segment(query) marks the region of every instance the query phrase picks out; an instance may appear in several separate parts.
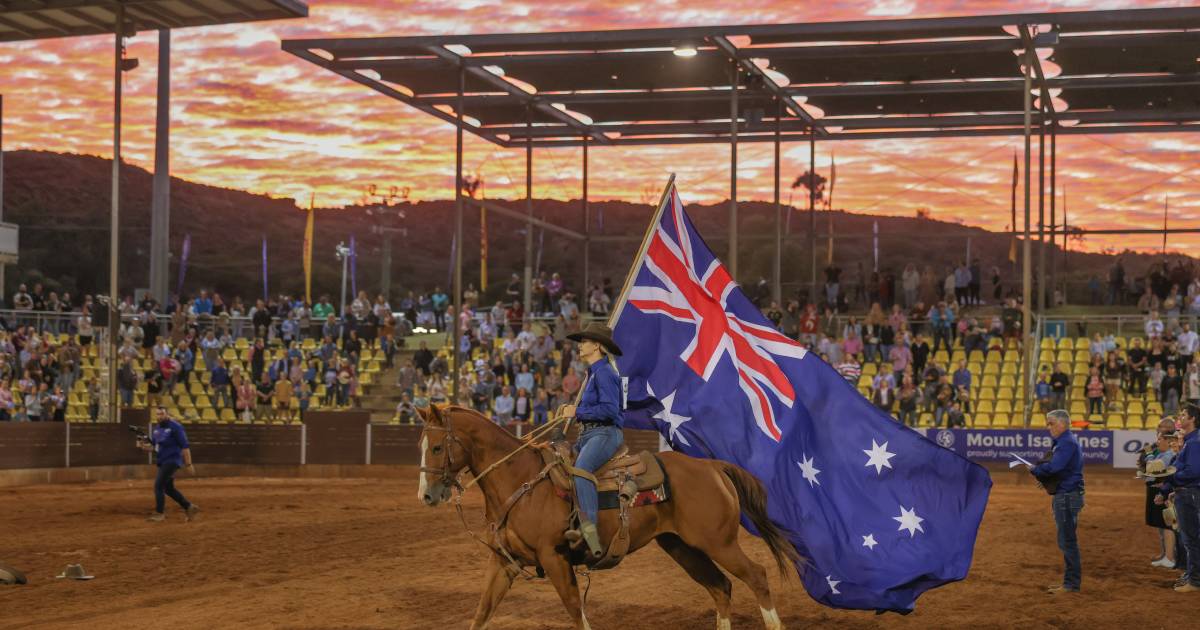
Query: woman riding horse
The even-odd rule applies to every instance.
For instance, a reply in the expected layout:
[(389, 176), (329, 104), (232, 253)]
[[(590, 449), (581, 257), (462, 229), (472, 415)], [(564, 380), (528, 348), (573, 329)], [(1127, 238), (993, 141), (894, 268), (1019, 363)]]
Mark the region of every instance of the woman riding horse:
[[(611, 328), (603, 324), (591, 323), (579, 332), (566, 337), (580, 343), (580, 358), (588, 363), (588, 378), (578, 407), (565, 406), (563, 415), (573, 415), (581, 424), (581, 432), (576, 447), (578, 454), (575, 467), (593, 473), (606, 463), (623, 445), (622, 388), (620, 378), (608, 355), (621, 356), (621, 348), (613, 341)], [(597, 530), (598, 495), (594, 480), (576, 475), (574, 480), (579, 506), (579, 532), (568, 532), (568, 539), (577, 540), (581, 537), (593, 557), (598, 558), (604, 554)]]

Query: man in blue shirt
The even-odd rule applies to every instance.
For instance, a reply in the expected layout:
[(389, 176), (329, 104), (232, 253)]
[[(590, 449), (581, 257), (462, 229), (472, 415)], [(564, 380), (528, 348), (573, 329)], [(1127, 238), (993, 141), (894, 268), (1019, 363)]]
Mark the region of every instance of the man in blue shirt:
[[(566, 405), (562, 413), (571, 414), (580, 421), (582, 430), (576, 446), (579, 453), (575, 465), (579, 469), (593, 473), (606, 463), (623, 444), (622, 388), (619, 375), (608, 358), (608, 353), (619, 357), (622, 353), (618, 345), (613, 341), (611, 328), (595, 322), (567, 338), (580, 343), (579, 357), (589, 365), (588, 376), (578, 407)], [(569, 540), (576, 541), (581, 538), (594, 558), (599, 558), (604, 554), (596, 526), (598, 497), (594, 479), (575, 475), (574, 479), (580, 514), (580, 530), (567, 533)]]
[(1084, 506), (1083, 456), (1080, 444), (1070, 430), (1070, 417), (1067, 411), (1058, 409), (1048, 413), (1046, 419), (1047, 427), (1053, 439), (1053, 446), (1050, 461), (1038, 465), (1031, 470), (1032, 474), (1040, 480), (1055, 480), (1058, 484), (1053, 497), (1052, 504), (1057, 530), (1058, 545), (1064, 556), (1065, 569), (1063, 584), (1049, 587), (1048, 592), (1052, 594), (1078, 593), (1081, 585), (1081, 560), (1076, 532), (1079, 513)]
[(1175, 584), (1175, 592), (1200, 592), (1200, 440), (1194, 417), (1187, 413), (1180, 413), (1178, 422), (1185, 434), (1182, 448), (1174, 463), (1177, 471), (1166, 479), (1156, 503), (1164, 504), (1169, 494), (1174, 493), (1174, 501), (1179, 527), (1180, 538), (1186, 553), (1186, 571)]
[(153, 450), (158, 468), (154, 489), (156, 506), (155, 511), (147, 520), (154, 522), (164, 522), (165, 496), (169, 496), (183, 508), (185, 515), (185, 521), (192, 521), (200, 508), (187, 500), (174, 486), (174, 474), (182, 467), (186, 466), (191, 475), (196, 475), (192, 461), (189, 443), (182, 425), (169, 417), (165, 408), (159, 405), (156, 409), (157, 422), (149, 437), (149, 443), (142, 442), (138, 445), (148, 451)]

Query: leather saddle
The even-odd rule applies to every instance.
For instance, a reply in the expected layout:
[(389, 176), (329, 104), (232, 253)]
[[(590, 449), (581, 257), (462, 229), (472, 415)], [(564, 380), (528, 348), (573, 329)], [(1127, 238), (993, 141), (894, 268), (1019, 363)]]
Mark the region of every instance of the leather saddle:
[[(646, 450), (632, 455), (626, 446), (622, 445), (614, 455), (594, 473), (598, 493), (620, 491), (626, 480), (632, 481), (637, 492), (656, 489), (664, 484), (666, 477), (658, 458), (652, 453)], [(550, 477), (555, 486), (565, 491), (571, 490), (573, 485), (566, 468), (574, 469), (575, 455), (567, 442), (555, 442), (539, 450), (544, 462), (548, 465), (556, 460), (562, 461), (566, 466), (554, 466), (550, 472)]]

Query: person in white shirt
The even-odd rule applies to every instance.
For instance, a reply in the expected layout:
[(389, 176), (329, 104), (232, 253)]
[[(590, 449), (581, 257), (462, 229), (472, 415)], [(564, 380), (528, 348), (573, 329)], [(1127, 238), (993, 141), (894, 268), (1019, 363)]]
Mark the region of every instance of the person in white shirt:
[(1151, 311), (1145, 323), (1144, 328), (1146, 336), (1151, 339), (1162, 337), (1164, 327), (1163, 323), (1159, 317), (1157, 311)]
[(1200, 338), (1195, 331), (1191, 330), (1190, 324), (1184, 323), (1182, 326), (1182, 331), (1177, 336), (1178, 349), (1181, 355), (1185, 357), (1191, 357), (1200, 347)]
[(508, 386), (504, 386), (501, 395), (496, 397), (493, 402), (494, 421), (499, 424), (505, 425), (512, 421), (515, 407), (515, 402), (511, 394)]

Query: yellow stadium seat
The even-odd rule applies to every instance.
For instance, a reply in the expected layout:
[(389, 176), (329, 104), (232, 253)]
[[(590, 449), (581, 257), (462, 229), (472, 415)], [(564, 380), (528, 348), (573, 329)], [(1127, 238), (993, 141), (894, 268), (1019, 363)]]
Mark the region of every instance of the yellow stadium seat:
[(1000, 376), (998, 383), (999, 387), (1015, 387), (1016, 385), (1015, 379), (1013, 375), (1009, 374), (1005, 374)]
[(976, 406), (976, 412), (982, 414), (987, 414), (991, 413), (994, 409), (994, 401), (990, 400), (980, 400)]
[(972, 426), (978, 428), (986, 428), (991, 426), (991, 417), (989, 413), (976, 413), (972, 415)]
[(978, 396), (979, 400), (995, 400), (997, 397), (997, 393), (995, 388), (989, 387), (980, 387), (978, 391)]
[(1011, 401), (1014, 397), (1014, 390), (1010, 387), (1001, 387), (996, 390), (995, 400), (1006, 400)]
[(212, 408), (212, 405), (208, 395), (202, 393), (194, 398), (195, 402), (195, 406), (200, 409)]
[(219, 415), (219, 419), (224, 422), (232, 422), (236, 421), (236, 417), (233, 410), (229, 408), (221, 408)]
[(968, 359), (970, 362), (981, 363), (984, 361), (984, 353), (979, 350), (973, 350), (968, 354)]
[(1044, 350), (1049, 349), (1054, 349), (1056, 345), (1054, 339), (1049, 337), (1045, 337), (1041, 339), (1040, 348)]
[(201, 410), (200, 419), (204, 422), (208, 423), (215, 422), (219, 419), (215, 411), (210, 407)]
[(197, 382), (192, 382), (188, 389), (189, 393), (193, 396), (201, 395), (205, 393), (205, 389), (201, 383)]
[(989, 362), (984, 364), (983, 373), (985, 375), (998, 375), (1000, 372), (1000, 364), (998, 363)]
[(985, 374), (981, 379), (981, 386), (984, 387), (993, 387), (993, 388), (997, 386), (997, 376)]
[(873, 362), (869, 362), (862, 366), (862, 375), (873, 376), (878, 373), (878, 367)]
[(1076, 400), (1071, 402), (1069, 411), (1072, 416), (1079, 416), (1087, 413), (1087, 405), (1082, 400)]
[(1006, 400), (998, 400), (995, 404), (995, 411), (1002, 414), (1011, 413), (1013, 412), (1013, 407), (1010, 401)]

